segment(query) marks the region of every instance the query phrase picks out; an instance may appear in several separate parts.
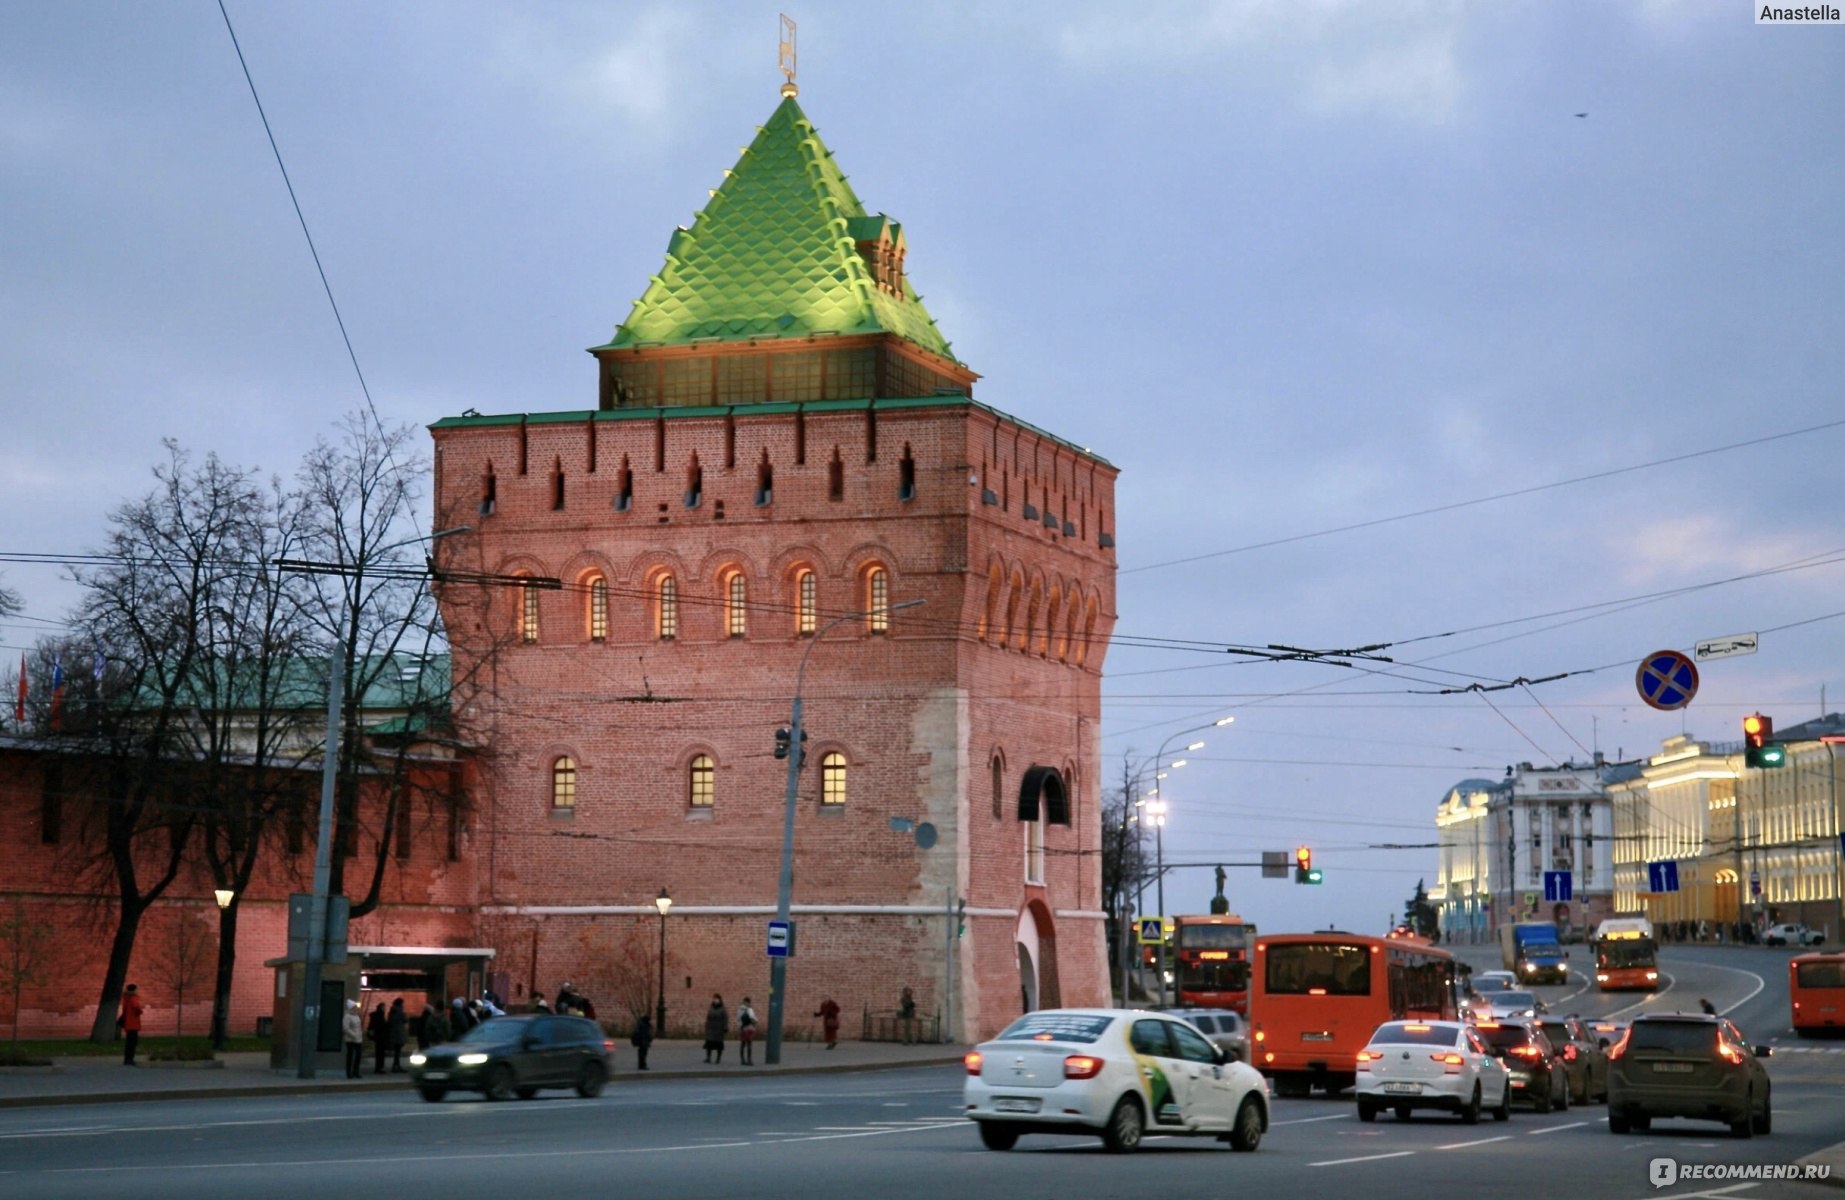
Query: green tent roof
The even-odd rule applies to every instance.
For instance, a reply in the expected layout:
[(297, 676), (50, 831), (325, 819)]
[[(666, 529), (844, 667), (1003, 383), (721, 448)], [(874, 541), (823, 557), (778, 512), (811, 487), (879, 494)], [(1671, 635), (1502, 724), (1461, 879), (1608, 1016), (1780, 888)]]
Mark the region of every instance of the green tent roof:
[(591, 351), (689, 343), (696, 340), (741, 341), (758, 338), (890, 333), (953, 361), (952, 350), (906, 280), (899, 296), (878, 286), (872, 270), (855, 247), (858, 240), (884, 240), (902, 246), (902, 230), (895, 220), (866, 211), (794, 97), (785, 97), (690, 227), (677, 230), (670, 240), (665, 263), (608, 344)]

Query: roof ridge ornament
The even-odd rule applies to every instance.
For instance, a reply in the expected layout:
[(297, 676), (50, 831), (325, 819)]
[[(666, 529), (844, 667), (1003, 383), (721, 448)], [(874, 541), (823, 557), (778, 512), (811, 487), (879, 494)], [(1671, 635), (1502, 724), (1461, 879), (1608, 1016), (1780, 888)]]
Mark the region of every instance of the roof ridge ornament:
[(785, 14), (780, 14), (780, 39), (778, 49), (778, 67), (784, 75), (784, 82), (780, 88), (780, 94), (785, 98), (794, 98), (799, 94), (796, 82), (796, 22)]

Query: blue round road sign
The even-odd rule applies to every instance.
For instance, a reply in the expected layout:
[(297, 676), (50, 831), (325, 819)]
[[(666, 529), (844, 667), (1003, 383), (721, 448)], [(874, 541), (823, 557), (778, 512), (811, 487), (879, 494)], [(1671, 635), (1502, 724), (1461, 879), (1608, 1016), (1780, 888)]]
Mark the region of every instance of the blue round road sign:
[(1643, 701), (1653, 708), (1661, 710), (1678, 710), (1688, 705), (1697, 692), (1699, 677), (1694, 663), (1685, 655), (1675, 650), (1661, 650), (1650, 655), (1641, 662), (1636, 673), (1636, 686)]

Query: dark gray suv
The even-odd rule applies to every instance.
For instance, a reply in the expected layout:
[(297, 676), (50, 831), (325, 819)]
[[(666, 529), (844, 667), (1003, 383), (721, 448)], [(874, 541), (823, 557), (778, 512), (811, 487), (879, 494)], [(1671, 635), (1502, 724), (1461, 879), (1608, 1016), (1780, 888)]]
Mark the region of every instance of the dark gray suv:
[(1718, 1121), (1729, 1125), (1732, 1136), (1743, 1138), (1771, 1132), (1771, 1100), (1769, 1075), (1759, 1059), (1771, 1053), (1766, 1046), (1751, 1047), (1732, 1023), (1720, 1016), (1701, 1014), (1648, 1014), (1635, 1017), (1624, 1039), (1609, 1051), (1608, 1127), (1616, 1135), (1648, 1130), (1654, 1117), (1676, 1117)]
[(586, 1019), (572, 1016), (534, 1015), (491, 1018), (456, 1040), (410, 1056), (412, 1082), (425, 1101), (438, 1102), (451, 1090), (479, 1091), (490, 1100), (529, 1099), (542, 1088), (573, 1088), (586, 1099), (600, 1094), (608, 1075), (612, 1045), (597, 1025)]

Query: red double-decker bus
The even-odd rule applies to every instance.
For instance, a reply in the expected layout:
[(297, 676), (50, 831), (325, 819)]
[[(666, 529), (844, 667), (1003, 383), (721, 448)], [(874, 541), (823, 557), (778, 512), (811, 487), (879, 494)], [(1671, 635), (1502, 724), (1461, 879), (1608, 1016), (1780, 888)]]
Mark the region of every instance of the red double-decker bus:
[(1173, 967), (1176, 995), (1180, 1006), (1230, 1009), (1247, 1016), (1249, 1009), (1250, 960), (1256, 927), (1233, 914), (1172, 917)]
[(1401, 933), (1379, 938), (1328, 930), (1322, 933), (1265, 935), (1256, 939), (1250, 990), (1251, 1064), (1273, 1078), (1278, 1096), (1306, 1096), (1316, 1085), (1334, 1094), (1355, 1082), (1356, 1056), (1379, 1025), (1394, 1019), (1456, 1019), (1455, 970), (1453, 955), (1419, 937)]

